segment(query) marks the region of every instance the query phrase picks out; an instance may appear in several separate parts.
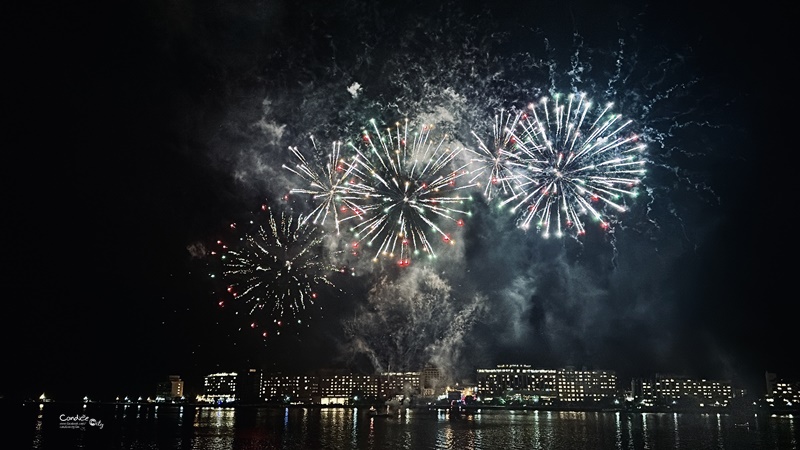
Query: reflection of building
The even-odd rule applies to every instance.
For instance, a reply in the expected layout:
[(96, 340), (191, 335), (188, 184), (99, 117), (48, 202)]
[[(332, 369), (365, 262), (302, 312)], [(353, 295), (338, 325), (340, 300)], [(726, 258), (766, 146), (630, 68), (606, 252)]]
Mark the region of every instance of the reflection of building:
[(217, 373), (208, 375), (204, 377), (204, 393), (197, 400), (214, 403), (228, 403), (236, 400), (236, 388), (238, 375), (234, 372), (228, 373)]
[(156, 395), (156, 401), (174, 402), (182, 399), (184, 395), (184, 384), (179, 375), (170, 375), (168, 381), (165, 381), (158, 383)]
[(796, 408), (800, 407), (800, 382), (779, 379), (775, 373), (766, 372), (766, 401), (771, 407), (784, 408)]
[(641, 403), (645, 406), (676, 406), (723, 407), (727, 406), (733, 397), (731, 384), (730, 380), (714, 380), (698, 379), (658, 374), (653, 380), (641, 379)]

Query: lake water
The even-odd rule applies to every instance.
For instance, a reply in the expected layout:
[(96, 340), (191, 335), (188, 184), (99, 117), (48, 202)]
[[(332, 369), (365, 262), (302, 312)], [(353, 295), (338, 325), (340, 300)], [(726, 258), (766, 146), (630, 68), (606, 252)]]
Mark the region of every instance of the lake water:
[[(88, 404), (45, 404), (43, 408), (34, 405), (18, 419), (30, 446), (14, 447), (50, 450), (83, 449), (121, 450), (148, 449), (234, 450), (313, 449), (325, 450), (462, 449), (544, 449), (565, 450), (588, 449), (766, 449), (798, 449), (800, 420), (797, 416), (757, 414), (745, 419), (727, 414), (675, 413), (575, 412), (483, 410), (467, 416), (451, 418), (443, 411), (407, 410), (403, 416), (370, 417), (366, 409), (339, 408), (261, 407), (218, 408), (212, 407)], [(744, 419), (750, 422), (748, 427), (740, 425)]]

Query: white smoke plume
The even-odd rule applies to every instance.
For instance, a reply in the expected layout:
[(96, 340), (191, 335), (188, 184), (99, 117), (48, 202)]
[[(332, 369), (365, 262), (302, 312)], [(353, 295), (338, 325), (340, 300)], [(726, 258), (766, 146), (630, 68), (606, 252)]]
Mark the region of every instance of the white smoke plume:
[(453, 291), (447, 280), (428, 268), (420, 266), (402, 272), (399, 278), (390, 280), (386, 275), (371, 289), (366, 303), (357, 308), (353, 316), (344, 323), (345, 331), (349, 339), (349, 352), (355, 356), (361, 355), (369, 358), (376, 372), (391, 371), (417, 371), (431, 365), (437, 367), (445, 376), (456, 377), (465, 339), (480, 314), (486, 299), (478, 295), (468, 298), (459, 298)]

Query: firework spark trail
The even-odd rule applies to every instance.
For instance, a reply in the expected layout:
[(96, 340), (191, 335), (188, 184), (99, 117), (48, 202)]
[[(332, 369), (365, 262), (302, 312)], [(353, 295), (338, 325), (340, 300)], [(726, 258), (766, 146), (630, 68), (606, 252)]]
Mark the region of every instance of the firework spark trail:
[[(586, 233), (581, 217), (587, 215), (599, 222), (604, 229), (610, 225), (604, 210), (609, 207), (619, 212), (627, 210), (620, 200), (625, 195), (634, 197), (638, 194), (636, 188), (644, 174), (643, 161), (637, 157), (646, 147), (638, 142), (638, 135), (622, 135), (631, 121), (621, 123), (621, 114), (607, 114), (612, 105), (606, 105), (594, 120), (587, 118), (591, 105), (583, 96), (569, 94), (567, 104), (561, 104), (559, 95), (555, 96), (554, 107), (550, 109), (547, 97), (540, 102), (544, 117), (540, 117), (535, 104), (529, 105), (530, 115), (519, 122), (520, 135), (513, 138), (517, 142), (521, 160), (527, 164), (527, 171), (518, 175), (518, 192), (503, 201), (501, 205), (513, 203), (513, 210), (527, 208), (518, 220), (518, 225), (526, 230), (535, 221), (536, 226), (546, 238), (553, 233), (559, 237), (572, 228), (579, 235)], [(600, 202), (599, 207), (591, 204)]]
[[(317, 295), (315, 289), (322, 285), (334, 286), (328, 275), (338, 269), (325, 261), (320, 251), (322, 239), (302, 216), (296, 218), (289, 213), (283, 212), (278, 221), (268, 206), (263, 205), (261, 210), (267, 213), (266, 225), (254, 224), (254, 231), (247, 231), (231, 248), (222, 242), (218, 242), (222, 249), (219, 253), (223, 266), (222, 276), (228, 285), (227, 292), (232, 298), (232, 305), (237, 308), (246, 308), (248, 314), (253, 317), (250, 328), (267, 327), (257, 316), (264, 316), (268, 324), (270, 318), (279, 335), (281, 327), (292, 324), (302, 324), (302, 312), (314, 305)], [(228, 306), (225, 300), (219, 302), (221, 307)], [(238, 230), (237, 224), (232, 224), (231, 229)], [(262, 331), (263, 336), (267, 338), (268, 332)]]
[[(676, 189), (684, 189), (698, 195), (694, 197), (713, 206), (721, 204), (721, 199), (713, 187), (704, 180), (705, 174), (692, 171), (689, 165), (682, 166), (678, 162), (682, 159), (701, 162), (713, 154), (706, 148), (699, 151), (697, 138), (686, 140), (681, 133), (683, 128), (691, 127), (693, 132), (709, 135), (726, 126), (716, 122), (709, 106), (719, 100), (713, 90), (703, 91), (703, 79), (692, 72), (690, 76), (680, 71), (685, 65), (685, 60), (692, 56), (693, 50), (689, 47), (654, 60), (650, 58), (652, 53), (643, 54), (635, 47), (636, 35), (617, 38), (615, 47), (608, 51), (592, 47), (589, 57), (582, 61), (581, 52), (583, 39), (577, 32), (572, 38), (576, 48), (572, 56), (576, 70), (570, 73), (585, 73), (589, 75), (598, 68), (605, 72), (603, 77), (587, 76), (577, 80), (569, 76), (573, 92), (577, 92), (579, 83), (586, 90), (597, 92), (604, 90), (604, 98), (618, 98), (625, 106), (625, 110), (635, 118), (640, 133), (654, 149), (642, 155), (648, 167), (648, 177), (660, 181), (651, 183), (641, 191), (642, 222), (631, 221), (619, 222), (621, 228), (645, 226), (639, 230), (655, 238), (657, 232), (661, 238), (666, 230), (675, 229), (688, 243), (694, 239), (686, 226), (681, 208), (671, 201)], [(609, 242), (613, 247), (615, 263), (617, 254), (616, 239), (611, 229)], [(597, 56), (613, 56), (613, 67), (605, 64)], [(735, 100), (726, 95), (723, 109), (729, 108)], [(554, 71), (551, 75), (555, 87), (558, 74)]]
[(434, 249), (426, 230), (433, 231), (450, 244), (454, 243), (450, 235), (436, 223), (437, 216), (463, 226), (463, 220), (455, 216), (471, 214), (460, 207), (470, 196), (454, 195), (459, 191), (471, 188), (472, 184), (458, 185), (458, 181), (467, 175), (466, 164), (455, 168), (453, 162), (463, 152), (461, 148), (452, 149), (446, 146), (447, 134), (437, 142), (431, 138), (432, 126), (424, 125), (420, 131), (409, 128), (408, 119), (402, 127), (398, 124), (394, 131), (388, 128), (383, 135), (372, 119), (374, 134), (364, 129), (359, 145), (349, 143), (355, 155), (347, 165), (347, 172), (353, 176), (346, 190), (349, 199), (353, 200), (352, 214), (342, 220), (359, 220), (351, 227), (359, 243), (366, 242), (367, 246), (377, 245), (375, 260), (381, 255), (392, 257), (399, 256), (398, 265), (409, 265), (412, 254), (427, 253), (429, 257), (435, 257)]
[(698, 152), (694, 143), (688, 145), (678, 134), (685, 128), (691, 128), (704, 133), (728, 127), (709, 120), (696, 121), (694, 117), (709, 117), (698, 105), (704, 104), (707, 99), (691, 93), (702, 85), (702, 78), (694, 77), (673, 82), (671, 75), (675, 68), (681, 66), (682, 62), (671, 56), (661, 60), (645, 73), (638, 75), (643, 90), (636, 99), (640, 113), (637, 122), (642, 125), (642, 132), (661, 151), (649, 154), (647, 162), (649, 166), (671, 176), (673, 181), (647, 187), (646, 221), (656, 230), (661, 230), (667, 216), (675, 220), (684, 238), (688, 241), (692, 240), (685, 227), (684, 220), (677, 208), (667, 200), (677, 187), (708, 195), (707, 203), (721, 205), (721, 199), (713, 187), (702, 180), (703, 174), (694, 174), (686, 168), (676, 165), (675, 161), (682, 157), (694, 160), (703, 160), (709, 156), (704, 152)]
[[(344, 184), (350, 173), (344, 170), (343, 160), (341, 154), (341, 142), (333, 142), (331, 152), (327, 154), (326, 160), (322, 162), (316, 159), (310, 163), (297, 147), (288, 147), (299, 162), (294, 168), (283, 164), (284, 168), (299, 176), (308, 187), (290, 189), (291, 194), (308, 194), (316, 204), (313, 210), (303, 218), (303, 222), (310, 220), (315, 224), (324, 226), (329, 215), (332, 215), (337, 234), (340, 233), (339, 225), (341, 221), (339, 214), (356, 207), (345, 194)], [(311, 138), (315, 155), (319, 154), (316, 142), (312, 135)]]
[(524, 169), (526, 165), (519, 161), (519, 154), (515, 147), (514, 132), (521, 117), (521, 113), (512, 114), (502, 111), (495, 118), (493, 125), (493, 138), (490, 149), (473, 129), (471, 133), (477, 141), (477, 150), (467, 148), (467, 152), (472, 154), (470, 161), (471, 166), (475, 167), (471, 172), (469, 182), (478, 186), (483, 185), (483, 195), (490, 201), (499, 195), (506, 196), (516, 194), (516, 177), (515, 172)]

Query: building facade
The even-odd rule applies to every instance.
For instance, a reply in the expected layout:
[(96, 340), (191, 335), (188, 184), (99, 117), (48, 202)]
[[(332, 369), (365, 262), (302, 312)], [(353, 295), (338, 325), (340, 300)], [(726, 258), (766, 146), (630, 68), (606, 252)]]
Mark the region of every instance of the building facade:
[(383, 399), (395, 398), (400, 396), (409, 398), (420, 394), (420, 372), (384, 372), (379, 375), (379, 397)]
[(157, 402), (176, 402), (184, 399), (184, 384), (179, 375), (170, 375), (168, 380), (161, 382), (158, 384), (155, 398)]
[(257, 403), (263, 401), (263, 388), (264, 384), (263, 380), (264, 376), (263, 371), (259, 369), (252, 368), (239, 374), (236, 386), (236, 400), (243, 403)]
[(772, 408), (783, 408), (796, 409), (800, 408), (800, 381), (780, 379), (776, 373), (766, 372), (766, 401), (768, 406)]
[(444, 393), (446, 386), (442, 377), (442, 373), (437, 367), (431, 366), (426, 366), (420, 373), (420, 393), (422, 397), (431, 398)]
[(292, 403), (314, 403), (314, 399), (319, 397), (319, 377), (308, 375), (285, 375), (280, 373), (265, 375), (262, 386), (262, 400), (269, 402)]
[(561, 403), (596, 403), (614, 400), (618, 394), (617, 379), (614, 371), (562, 369), (535, 369), (528, 365), (499, 365), (494, 368), (478, 369), (476, 374), (478, 394), (479, 398), (485, 401), (497, 398), (504, 402), (546, 406)]
[(203, 394), (197, 397), (198, 401), (218, 404), (231, 403), (237, 400), (237, 384), (238, 374), (234, 372), (227, 373), (215, 373), (204, 376), (204, 387)]
[(363, 400), (377, 400), (379, 391), (378, 386), (378, 377), (371, 375), (343, 374), (338, 374), (334, 375), (322, 375), (319, 382), (320, 396), (320, 403), (324, 405), (350, 405)]
[(614, 401), (618, 395), (617, 378), (615, 372), (611, 371), (595, 370), (591, 371), (585, 370), (577, 370), (569, 369), (561, 369), (557, 371), (558, 400), (563, 403), (585, 403), (594, 404), (606, 401)]
[(641, 384), (639, 398), (640, 403), (647, 407), (661, 407), (665, 406), (684, 407), (727, 407), (733, 397), (733, 392), (730, 380), (717, 380), (697, 379), (679, 376), (658, 374), (652, 379), (646, 379), (638, 380)]

